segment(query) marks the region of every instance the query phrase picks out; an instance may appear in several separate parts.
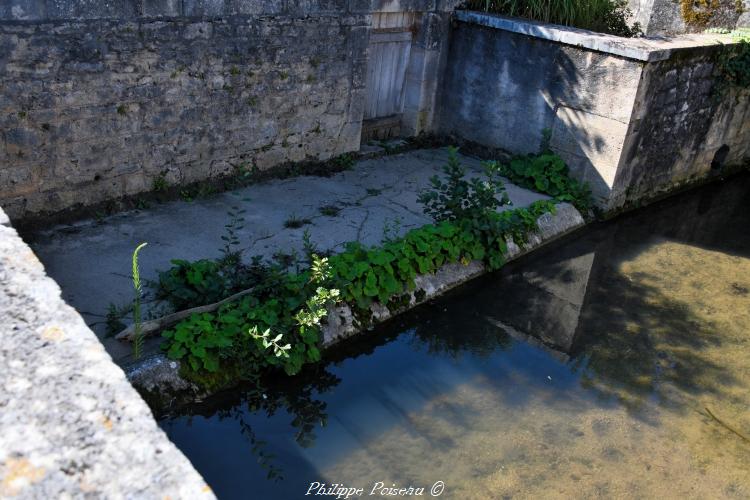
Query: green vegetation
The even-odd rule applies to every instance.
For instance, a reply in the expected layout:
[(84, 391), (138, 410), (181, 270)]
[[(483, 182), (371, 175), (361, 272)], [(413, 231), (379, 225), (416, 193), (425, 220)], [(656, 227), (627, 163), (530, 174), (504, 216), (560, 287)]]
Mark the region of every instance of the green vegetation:
[(141, 249), (148, 244), (144, 242), (137, 246), (132, 255), (132, 278), (134, 289), (133, 314), (134, 327), (133, 346), (133, 355), (135, 359), (139, 359), (142, 355), (143, 339), (142, 329), (141, 306), (142, 287), (139, 270), (138, 255)]
[(502, 266), (507, 249), (506, 238), (512, 236), (519, 243), (525, 242), (525, 234), (536, 227), (536, 219), (544, 213), (554, 210), (554, 203), (546, 201), (540, 201), (527, 208), (505, 211), (501, 213), (487, 214), (482, 220), (470, 220), (444, 221), (412, 230), (402, 238), (390, 241), (379, 247), (366, 247), (356, 242), (349, 243), (343, 253), (331, 257), (330, 261), (336, 285), (341, 288), (343, 300), (352, 304), (361, 310), (368, 308), (375, 300), (385, 305), (392, 297), (414, 290), (414, 280), (418, 274), (431, 274), (446, 263), (461, 262), (465, 264), (472, 260), (483, 260), (491, 270)]
[(346, 170), (350, 170), (354, 165), (356, 161), (355, 156), (350, 153), (345, 153), (333, 158), (329, 162), (334, 168), (337, 171)]
[(632, 15), (626, 0), (467, 0), (466, 9), (479, 10), (511, 16), (520, 17), (542, 22), (569, 26), (626, 37), (642, 36), (642, 32), (639, 23), (634, 23), (631, 27), (627, 22)]
[(734, 87), (742, 89), (746, 89), (750, 88), (750, 32), (745, 38), (741, 38), (737, 47), (732, 50), (727, 50), (719, 57), (718, 66), (722, 76), (721, 83), (721, 87)]
[(161, 173), (153, 179), (152, 187), (153, 191), (158, 192), (163, 192), (168, 189), (168, 185), (165, 174)]
[(715, 12), (721, 5), (719, 0), (680, 0), (680, 8), (681, 16), (686, 23), (693, 26), (704, 27), (709, 23)]
[(168, 358), (185, 361), (186, 376), (197, 375), (204, 371), (215, 373), (224, 367), (241, 378), (253, 379), (262, 368), (279, 365), (289, 374), (296, 374), (304, 363), (318, 361), (321, 355), (317, 347), (319, 340), (319, 323), (325, 315), (326, 306), (338, 297), (338, 290), (325, 286), (330, 277), (326, 258), (316, 258), (310, 268), (303, 273), (278, 275), (266, 282), (267, 286), (256, 295), (246, 296), (236, 302), (226, 304), (214, 313), (196, 314), (163, 333)]
[(230, 264), (234, 264), (240, 262), (240, 253), (236, 248), (240, 243), (238, 232), (244, 228), (244, 215), (247, 211), (237, 206), (232, 206), (227, 213), (230, 219), (228, 223), (224, 226), (225, 230), (225, 234), (220, 237), (224, 243), (224, 247), (222, 248), (223, 260)]
[(488, 163), (485, 167), (485, 179), (473, 178), (469, 180), (465, 178), (466, 172), (459, 162), (456, 147), (448, 147), (449, 159), (447, 165), (443, 167), (445, 181), (434, 175), (430, 180), (433, 189), (420, 193), (419, 201), (424, 207), (424, 213), (437, 221), (470, 219), (484, 216), (489, 211), (494, 211), (501, 206), (510, 203), (504, 191), (502, 182), (495, 170)]
[(182, 361), (183, 375), (201, 384), (219, 388), (241, 379), (255, 380), (263, 369), (277, 367), (295, 375), (304, 364), (319, 361), (320, 326), (331, 304), (342, 301), (351, 305), (360, 326), (366, 326), (372, 321), (370, 307), (376, 302), (397, 311), (412, 302), (412, 294), (418, 302), (424, 299), (424, 291), (415, 290), (416, 275), (433, 273), (445, 264), (481, 261), (491, 270), (503, 266), (510, 240), (519, 245), (525, 244), (529, 233), (537, 228), (537, 220), (541, 215), (555, 211), (555, 201), (539, 201), (526, 208), (497, 210), (509, 203), (500, 175), (512, 176), (561, 200), (590, 204), (585, 188), (567, 177), (567, 170), (559, 158), (551, 154), (519, 158), (506, 167), (493, 162), (485, 163), (484, 178), (467, 178), (454, 148), (449, 148), (449, 161), (443, 168), (444, 176), (431, 178), (431, 188), (418, 196), (424, 210), (435, 222), (410, 231), (402, 237), (398, 237), (400, 225), (384, 228), (384, 243), (369, 248), (356, 241), (347, 244), (344, 251), (327, 259), (318, 256), (308, 230), (302, 236), (307, 265), (301, 264), (295, 253), (274, 256), (280, 264), (267, 265), (257, 256), (250, 265), (243, 264), (234, 248), (237, 242), (233, 232), (242, 222), (240, 209), (231, 211), (222, 259), (190, 262), (175, 260), (171, 269), (160, 274), (156, 295), (179, 310), (217, 302), (241, 291), (252, 289), (250, 293), (211, 312), (194, 314), (163, 333), (165, 349), (169, 358)]
[(110, 303), (108, 306), (105, 321), (105, 334), (107, 337), (111, 337), (126, 327), (122, 320), (124, 319), (127, 314), (131, 311), (133, 304), (127, 304), (122, 307), (118, 307), (115, 303)]
[(311, 219), (305, 218), (300, 218), (293, 214), (284, 222), (284, 227), (290, 229), (297, 229), (312, 223)]
[(330, 217), (336, 217), (341, 212), (341, 208), (335, 205), (326, 205), (319, 207), (319, 211), (322, 215)]
[(214, 260), (204, 259), (191, 262), (183, 260), (172, 260), (173, 267), (164, 272), (160, 273), (155, 292), (156, 298), (167, 301), (175, 310), (180, 310), (217, 302), (243, 290), (259, 286), (281, 270), (260, 264), (260, 259), (256, 257), (250, 265), (246, 265), (239, 261), (223, 259)]
[(500, 164), (496, 162), (491, 162), (488, 167), (517, 185), (550, 195), (559, 201), (568, 202), (574, 205), (585, 216), (591, 209), (593, 204), (589, 185), (581, 183), (569, 176), (568, 168), (560, 157), (549, 151), (539, 155), (531, 155), (514, 157), (508, 164)]

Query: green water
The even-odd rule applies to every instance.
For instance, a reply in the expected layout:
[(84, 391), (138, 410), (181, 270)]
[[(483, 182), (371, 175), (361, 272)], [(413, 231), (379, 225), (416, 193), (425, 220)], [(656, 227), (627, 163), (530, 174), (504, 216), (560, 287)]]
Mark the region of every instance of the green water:
[(436, 481), (444, 484), (443, 498), (750, 498), (750, 263), (750, 176), (687, 193), (608, 223), (597, 225), (507, 266), (502, 271), (417, 310), (330, 353), (324, 363), (293, 379), (270, 380), (264, 388), (221, 395), (160, 422), (172, 440), (182, 449), (221, 498), (303, 498), (313, 482), (361, 487), (365, 498), (377, 485), (422, 488), (428, 499)]

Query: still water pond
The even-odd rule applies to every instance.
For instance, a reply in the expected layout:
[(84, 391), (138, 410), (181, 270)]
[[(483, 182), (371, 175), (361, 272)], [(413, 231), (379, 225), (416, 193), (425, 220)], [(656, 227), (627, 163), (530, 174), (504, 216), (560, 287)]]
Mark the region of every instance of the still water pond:
[(325, 364), (302, 375), (262, 388), (225, 394), (161, 421), (162, 426), (221, 498), (302, 498), (313, 482), (361, 487), (368, 495), (374, 486), (424, 487), (424, 499), (438, 480), (446, 485), (441, 498), (750, 498), (750, 177), (744, 176), (682, 195), (608, 223), (595, 226), (507, 266), (504, 270), (428, 305), (330, 353)]

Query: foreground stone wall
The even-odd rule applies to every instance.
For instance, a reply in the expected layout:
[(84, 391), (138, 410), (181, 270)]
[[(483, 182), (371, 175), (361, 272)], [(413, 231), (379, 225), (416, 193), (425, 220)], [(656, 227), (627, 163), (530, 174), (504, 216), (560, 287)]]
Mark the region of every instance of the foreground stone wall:
[(0, 498), (79, 498), (88, 497), (117, 498), (214, 498), (213, 493), (189, 462), (158, 427), (149, 409), (127, 380), (122, 370), (114, 364), (95, 335), (76, 312), (61, 299), (59, 286), (45, 275), (43, 266), (10, 225), (7, 216), (0, 210), (0, 332), (1, 339), (0, 354)]
[(741, 165), (750, 162), (749, 92), (719, 91), (720, 74), (714, 63), (719, 50), (731, 50), (732, 38), (719, 35), (691, 35), (669, 40), (629, 39), (469, 12), (456, 12), (458, 21), (453, 33), (440, 107), (439, 130), (456, 138), (518, 154), (535, 152), (547, 145), (565, 160), (574, 176), (589, 183), (600, 207), (611, 210), (658, 195), (687, 181), (707, 176), (714, 169)]
[(86, 205), (154, 189), (154, 183), (182, 184), (230, 173), (240, 166), (262, 169), (287, 162), (322, 160), (359, 148), (368, 32), (367, 6), (349, 8), (346, 1), (278, 2), (273, 0), (226, 2), (125, 1), (93, 2), (55, 0), (51, 2), (9, 2), (0, 7), (0, 72), (0, 203), (12, 218)]

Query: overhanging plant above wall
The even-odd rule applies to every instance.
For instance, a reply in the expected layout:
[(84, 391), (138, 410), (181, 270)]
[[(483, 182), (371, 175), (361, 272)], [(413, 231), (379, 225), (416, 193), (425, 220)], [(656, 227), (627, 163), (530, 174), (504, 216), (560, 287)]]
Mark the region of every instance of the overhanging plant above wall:
[(639, 22), (630, 23), (632, 15), (626, 0), (467, 0), (464, 7), (468, 9), (494, 13), (548, 23), (568, 26), (626, 37), (634, 37), (643, 35)]

